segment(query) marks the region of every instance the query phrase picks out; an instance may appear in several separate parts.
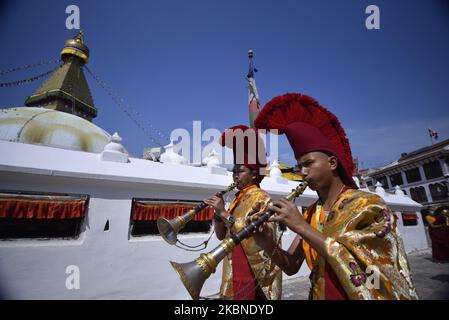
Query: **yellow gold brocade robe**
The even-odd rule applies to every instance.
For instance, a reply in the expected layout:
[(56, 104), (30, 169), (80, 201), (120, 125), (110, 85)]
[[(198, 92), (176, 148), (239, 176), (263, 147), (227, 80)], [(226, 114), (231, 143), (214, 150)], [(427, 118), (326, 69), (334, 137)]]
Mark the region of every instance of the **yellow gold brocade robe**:
[[(257, 279), (259, 285), (267, 299), (281, 299), (282, 277), (282, 273), (280, 269), (271, 262), (260, 247), (255, 242), (254, 238), (250, 237), (240, 242), (250, 265), (253, 273)], [(268, 194), (255, 184), (240, 191), (227, 211), (235, 217), (235, 224), (231, 231), (236, 232), (246, 226), (246, 218), (251, 215), (265, 210), (271, 201)], [(233, 288), (232, 261), (232, 251), (223, 261), (223, 270), (220, 294), (223, 298), (232, 299), (234, 295)], [(278, 241), (278, 234), (276, 224), (268, 223), (269, 227), (273, 229), (274, 240)], [(255, 211), (254, 209), (258, 203), (261, 205)], [(230, 230), (227, 230), (227, 236), (230, 236)]]
[[(311, 295), (312, 299), (325, 299), (324, 271), (326, 262), (332, 268), (349, 299), (418, 299), (411, 277), (409, 265), (403, 244), (397, 226), (397, 217), (390, 210), (382, 199), (374, 194), (358, 190), (349, 189), (341, 194), (325, 219), (323, 210), (317, 210), (317, 204), (313, 205), (306, 210), (304, 217), (313, 227), (317, 228), (317, 223), (322, 222), (323, 232), (327, 237), (325, 244), (326, 257), (320, 256), (303, 240), (303, 247), (308, 265), (312, 270), (311, 280), (312, 284)], [(316, 214), (321, 214), (318, 220)]]

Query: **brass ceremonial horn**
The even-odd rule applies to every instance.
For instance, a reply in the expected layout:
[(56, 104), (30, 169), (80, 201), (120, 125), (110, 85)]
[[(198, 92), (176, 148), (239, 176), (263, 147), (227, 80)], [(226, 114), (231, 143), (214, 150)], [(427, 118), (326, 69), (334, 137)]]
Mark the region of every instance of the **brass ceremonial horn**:
[[(178, 241), (177, 236), (179, 232), (196, 214), (208, 206), (203, 200), (201, 203), (194, 208), (190, 210), (186, 213), (173, 219), (159, 218), (157, 221), (157, 227), (159, 232), (165, 241), (172, 245), (174, 245)], [(231, 191), (237, 186), (235, 182), (228, 186), (226, 190), (221, 191), (216, 195), (223, 195)]]
[[(210, 252), (206, 254), (201, 254), (199, 258), (191, 262), (185, 263), (178, 263), (171, 261), (170, 262), (193, 300), (198, 300), (203, 284), (210, 275), (215, 272), (217, 266), (225, 256), (229, 253), (243, 240), (249, 236), (256, 229), (270, 218), (275, 212), (271, 210), (267, 210), (256, 220), (252, 222), (235, 234), (224, 239), (220, 245)], [(301, 182), (294, 190), (286, 196), (287, 200), (292, 201), (304, 192), (307, 186), (307, 182)]]

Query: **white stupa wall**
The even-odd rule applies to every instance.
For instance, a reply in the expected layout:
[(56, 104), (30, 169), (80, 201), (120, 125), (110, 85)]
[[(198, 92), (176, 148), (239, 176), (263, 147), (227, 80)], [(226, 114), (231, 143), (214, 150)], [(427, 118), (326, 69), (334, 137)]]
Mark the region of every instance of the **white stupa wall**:
[[(104, 161), (97, 154), (10, 142), (0, 141), (0, 190), (48, 192), (61, 192), (71, 194), (88, 194), (90, 198), (86, 221), (79, 239), (73, 240), (26, 240), (0, 241), (0, 286), (1, 298), (18, 299), (191, 299), (168, 261), (189, 262), (197, 258), (201, 252), (187, 252), (165, 243), (160, 236), (149, 236), (141, 238), (129, 238), (129, 229), (132, 198), (201, 200), (226, 187), (232, 182), (231, 174), (220, 171), (215, 175), (205, 167), (196, 167), (167, 163), (158, 163), (141, 159), (130, 158), (128, 163)], [(427, 246), (421, 220), (418, 227), (399, 227), (408, 252)], [(289, 193), (298, 184), (290, 181), (286, 184), (265, 178), (261, 185), (275, 200)], [(385, 198), (394, 210), (419, 211), (420, 206), (407, 197), (392, 195)], [(217, 293), (221, 282), (221, 263), (217, 270), (205, 283), (201, 295), (205, 296)], [(80, 289), (67, 290), (66, 283), (67, 277), (66, 268), (72, 264), (80, 268)], [(180, 235), (182, 241), (192, 245), (205, 241), (210, 234)], [(316, 200), (317, 195), (308, 188), (296, 203), (300, 206), (307, 206)], [(295, 235), (292, 231), (284, 233), (283, 248), (287, 249)], [(214, 235), (205, 252), (209, 252), (220, 243)], [(304, 264), (297, 276), (307, 276), (309, 272)], [(109, 231), (105, 232), (103, 228), (109, 219)]]

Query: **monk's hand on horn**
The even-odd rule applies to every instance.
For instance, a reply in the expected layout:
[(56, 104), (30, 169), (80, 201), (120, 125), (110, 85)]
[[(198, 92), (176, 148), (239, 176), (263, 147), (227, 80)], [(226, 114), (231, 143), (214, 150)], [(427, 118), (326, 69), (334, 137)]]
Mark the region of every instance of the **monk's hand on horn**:
[(223, 213), (221, 212), (225, 211), (225, 206), (223, 198), (216, 195), (215, 195), (203, 200), (207, 205), (212, 206), (215, 210), (216, 213)]
[(291, 202), (284, 198), (281, 199), (268, 208), (274, 211), (275, 214), (271, 216), (268, 221), (277, 222), (281, 222), (288, 227), (293, 230), (295, 229), (295, 226), (299, 226), (306, 223), (299, 211), (296, 205), (292, 202)]

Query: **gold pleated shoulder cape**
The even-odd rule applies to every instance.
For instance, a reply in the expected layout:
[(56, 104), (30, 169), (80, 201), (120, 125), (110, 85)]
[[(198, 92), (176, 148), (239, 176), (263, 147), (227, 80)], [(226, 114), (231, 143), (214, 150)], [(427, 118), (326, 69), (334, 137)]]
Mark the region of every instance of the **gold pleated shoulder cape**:
[[(325, 243), (326, 257), (319, 256), (303, 241), (303, 245), (308, 265), (313, 269), (311, 278), (312, 284), (311, 294), (313, 299), (324, 299), (324, 277), (326, 261), (335, 273), (347, 296), (351, 299), (419, 299), (412, 281), (409, 265), (403, 244), (397, 225), (397, 216), (393, 214), (382, 199), (377, 195), (359, 190), (349, 189), (341, 194), (325, 219), (322, 232), (327, 236)], [(316, 216), (319, 207), (315, 203), (304, 214), (305, 219), (314, 226), (313, 221), (319, 221)], [(325, 213), (318, 211), (320, 215)]]

